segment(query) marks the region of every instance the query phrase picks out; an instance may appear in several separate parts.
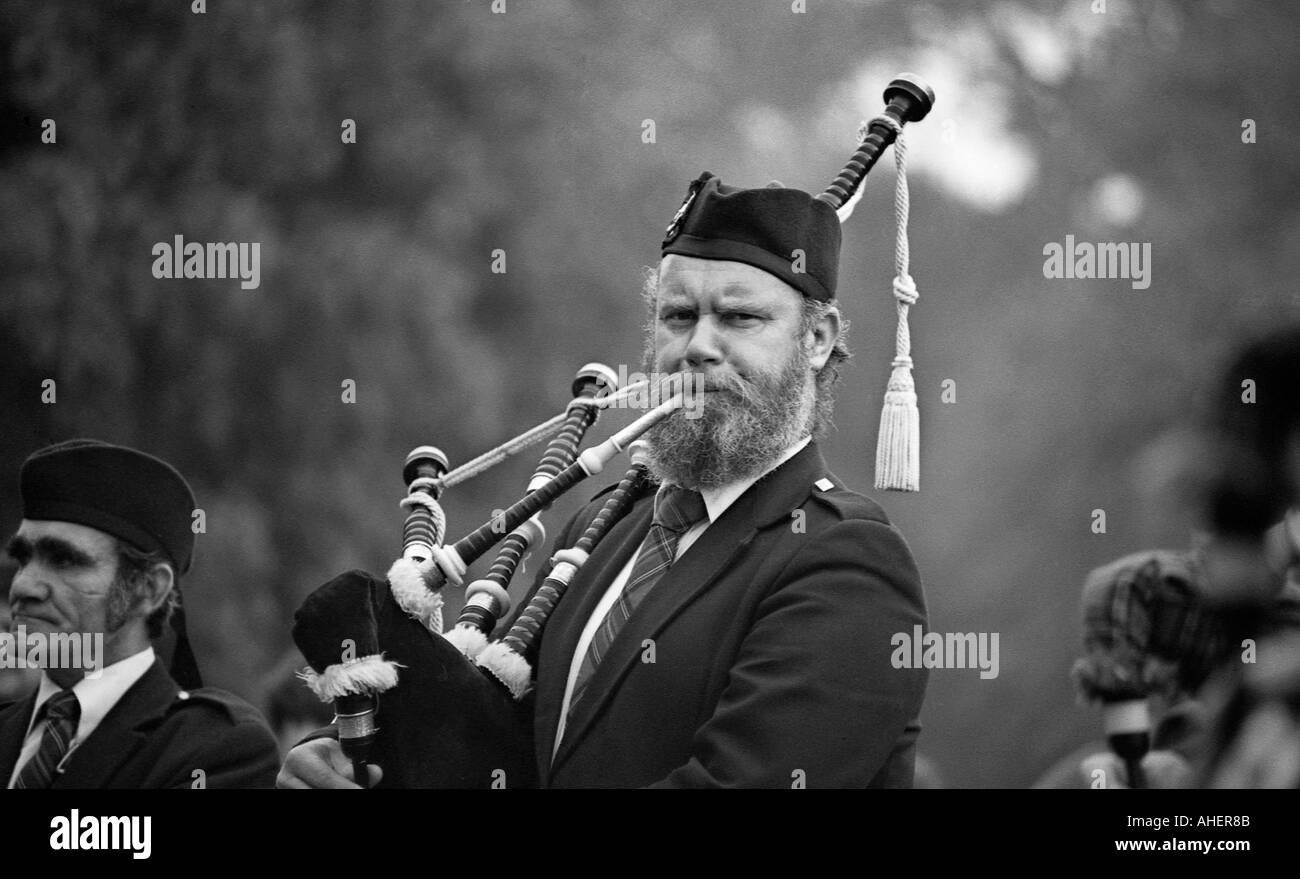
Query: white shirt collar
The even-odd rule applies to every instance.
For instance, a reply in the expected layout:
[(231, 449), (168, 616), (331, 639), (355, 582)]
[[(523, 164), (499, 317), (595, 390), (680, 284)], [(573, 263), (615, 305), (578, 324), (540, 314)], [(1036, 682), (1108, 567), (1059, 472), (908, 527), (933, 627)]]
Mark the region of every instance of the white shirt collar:
[(804, 437), (788, 448), (770, 467), (753, 477), (744, 479), (719, 487), (699, 490), (704, 500), (710, 524), (715, 521), (742, 495), (756, 482), (788, 461), (805, 448), (811, 441), (811, 435)]
[[(74, 743), (79, 744), (89, 736), (121, 698), (152, 666), (155, 660), (155, 651), (150, 645), (145, 650), (107, 666), (95, 677), (83, 677), (72, 689), (78, 700), (81, 712)], [(32, 717), (36, 718), (45, 702), (63, 689), (43, 672)]]

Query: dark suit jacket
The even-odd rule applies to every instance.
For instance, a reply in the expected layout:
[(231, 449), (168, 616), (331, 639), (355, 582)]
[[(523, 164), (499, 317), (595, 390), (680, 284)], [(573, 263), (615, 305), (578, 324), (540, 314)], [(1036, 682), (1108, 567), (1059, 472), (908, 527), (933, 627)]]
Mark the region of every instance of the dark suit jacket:
[[(535, 738), (540, 777), (548, 787), (792, 787), (910, 787), (926, 670), (893, 668), (891, 636), (927, 622), (919, 574), (906, 543), (876, 503), (844, 488), (829, 474), (815, 443), (810, 446), (750, 488), (679, 558), (645, 598), (619, 634), (595, 674), (552, 763), (552, 747), (567, 677), (578, 639), (600, 597), (649, 531), (653, 498), (643, 498), (597, 547), (549, 621), (536, 665)], [(560, 534), (556, 546), (571, 546), (605, 499), (598, 495)], [(835, 483), (828, 491), (814, 487), (823, 478)]]
[[(195, 785), (195, 770), (203, 770), (206, 788), (273, 787), (279, 764), (277, 742), (259, 714), (249, 703), (214, 687), (182, 692), (158, 660), (152, 666), (118, 701), (91, 734), (66, 760), (64, 772), (56, 777), (52, 788), (190, 788)], [(35, 691), (26, 698), (0, 706), (0, 788), (7, 787), (29, 725), (36, 699)]]

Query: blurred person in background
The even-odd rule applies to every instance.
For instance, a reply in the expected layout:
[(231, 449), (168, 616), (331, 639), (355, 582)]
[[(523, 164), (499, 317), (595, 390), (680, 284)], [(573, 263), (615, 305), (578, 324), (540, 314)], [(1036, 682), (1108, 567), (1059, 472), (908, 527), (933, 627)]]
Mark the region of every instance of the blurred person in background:
[[(1205, 528), (1189, 552), (1140, 552), (1092, 573), (1131, 578), (1144, 565), (1156, 576), (1177, 578), (1192, 600), (1166, 619), (1182, 626), (1193, 613), (1204, 621), (1195, 641), (1176, 644), (1177, 631), (1166, 639), (1172, 647), (1163, 657), (1175, 665), (1169, 672), (1182, 678), (1152, 732), (1152, 750), (1140, 761), (1150, 787), (1300, 787), (1300, 326), (1275, 331), (1242, 347), (1214, 389), (1199, 491)], [(1035, 787), (1087, 787), (1102, 773), (1109, 787), (1127, 787), (1129, 778), (1122, 760), (1095, 742), (1066, 757), (1036, 783)], [(1144, 632), (1160, 609), (1142, 608)]]
[(204, 788), (272, 786), (278, 762), (275, 740), (258, 712), (242, 699), (219, 689), (203, 687), (180, 621), (169, 674), (152, 646), (178, 608), (180, 577), (189, 569), (195, 547), (190, 515), (196, 506), (190, 486), (171, 465), (139, 451), (92, 440), (73, 440), (38, 450), (25, 461), (18, 478), (24, 518), (7, 547), (16, 568), (9, 591), (13, 629), (23, 628), (25, 639), (44, 644), (68, 636), (100, 644), (95, 658), (82, 653), (74, 664), (48, 654), (36, 691), (0, 707), (0, 778), (8, 788)]
[[(1242, 640), (1240, 661), (1228, 662), (1204, 693), (1210, 719), (1209, 735), (1196, 761), (1198, 784), (1209, 787), (1300, 788), (1300, 611), (1300, 441), (1300, 325), (1274, 331), (1245, 347), (1225, 375), (1218, 396), (1220, 459), (1229, 465), (1216, 477), (1207, 493), (1212, 535), (1202, 548), (1209, 600), (1232, 607), (1260, 608), (1274, 624), (1253, 643)], [(1280, 614), (1276, 609), (1279, 598), (1286, 605)]]

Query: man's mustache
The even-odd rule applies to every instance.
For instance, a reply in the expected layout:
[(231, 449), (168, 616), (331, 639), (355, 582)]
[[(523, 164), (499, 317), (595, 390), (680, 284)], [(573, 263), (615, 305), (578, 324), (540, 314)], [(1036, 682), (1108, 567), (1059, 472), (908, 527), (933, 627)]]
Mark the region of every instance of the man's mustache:
[(29, 608), (21, 606), (16, 606), (11, 608), (10, 618), (7, 626), (0, 626), (0, 631), (7, 628), (10, 629), (15, 625), (21, 622), (18, 618), (22, 617), (24, 621), (28, 620), (40, 622), (50, 625), (56, 625), (56, 621), (48, 617), (32, 612)]
[(699, 391), (705, 392), (726, 393), (748, 398), (758, 393), (759, 387), (757, 383), (733, 373), (702, 375), (695, 381), (695, 388)]
[(762, 381), (761, 377), (752, 379), (733, 374), (706, 379), (704, 383), (705, 392), (721, 396), (725, 404), (742, 405), (754, 408), (763, 408), (768, 395), (773, 390), (771, 382)]

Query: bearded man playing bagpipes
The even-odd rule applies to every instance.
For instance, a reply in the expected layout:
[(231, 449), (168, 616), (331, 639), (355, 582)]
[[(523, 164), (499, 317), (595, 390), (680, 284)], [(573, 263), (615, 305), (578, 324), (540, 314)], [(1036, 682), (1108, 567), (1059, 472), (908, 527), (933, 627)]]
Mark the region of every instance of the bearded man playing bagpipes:
[[(312, 598), (300, 612), (294, 636), (313, 666), (313, 686), (324, 699), (381, 694), (377, 729), (481, 708), (480, 686), (514, 695), (519, 742), (488, 747), (526, 750), (526, 787), (910, 787), (927, 670), (895, 667), (895, 635), (927, 624), (920, 574), (903, 537), (875, 502), (846, 488), (827, 468), (815, 440), (828, 425), (838, 367), (848, 355), (835, 298), (842, 221), (850, 211), (862, 177), (907, 121), (925, 116), (934, 95), (914, 78), (892, 82), (886, 114), (873, 120), (853, 161), (828, 192), (818, 197), (776, 184), (756, 189), (731, 188), (707, 172), (694, 181), (661, 246), (661, 262), (646, 284), (653, 316), (647, 340), (646, 371), (696, 376), (703, 391), (697, 412), (671, 411), (643, 430), (644, 457), (620, 484), (598, 494), (562, 530), (554, 546), (582, 551), (557, 554), (543, 570), (505, 638), (486, 643), (507, 596), (497, 588), (468, 611), (447, 639), (441, 638), (441, 615), (413, 603), (396, 564), (387, 581), (352, 571), (321, 588), (330, 606)], [(510, 733), (493, 709), (492, 719), (449, 726), (376, 755), (369, 767), (326, 734), (292, 750), (280, 774), (280, 787), (355, 787), (354, 781), (399, 786), (489, 786), (509, 758), (471, 758), (460, 739), (495, 740)], [(900, 346), (889, 394), (903, 400), (900, 436), (881, 442), (886, 487), (915, 488), (915, 397), (911, 384), (905, 309), (915, 300), (901, 237), (898, 296)], [(336, 621), (357, 608), (372, 656), (361, 664), (388, 677), (364, 685), (329, 653), (344, 632)], [(448, 670), (476, 694), (402, 708), (419, 681), (446, 678)], [(455, 578), (470, 537), (422, 565), (425, 586)], [(438, 675), (420, 671), (430, 650), (438, 651)], [(351, 740), (376, 738), (372, 719)], [(536, 632), (539, 606), (547, 613), (545, 639)], [(524, 521), (541, 500), (510, 520)], [(570, 579), (552, 589), (561, 568)], [(345, 677), (356, 686), (329, 688)], [(904, 187), (900, 223), (907, 222)], [(631, 433), (609, 440), (621, 447)]]

